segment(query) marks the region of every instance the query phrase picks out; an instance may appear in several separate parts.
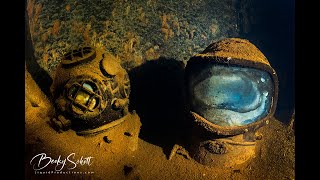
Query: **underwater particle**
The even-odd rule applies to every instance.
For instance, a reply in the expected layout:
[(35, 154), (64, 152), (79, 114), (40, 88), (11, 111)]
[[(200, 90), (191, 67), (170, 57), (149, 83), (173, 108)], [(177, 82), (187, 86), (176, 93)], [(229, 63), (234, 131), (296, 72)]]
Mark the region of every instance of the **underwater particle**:
[(109, 139), (108, 136), (104, 136), (103, 139), (106, 143), (111, 143), (113, 141)]

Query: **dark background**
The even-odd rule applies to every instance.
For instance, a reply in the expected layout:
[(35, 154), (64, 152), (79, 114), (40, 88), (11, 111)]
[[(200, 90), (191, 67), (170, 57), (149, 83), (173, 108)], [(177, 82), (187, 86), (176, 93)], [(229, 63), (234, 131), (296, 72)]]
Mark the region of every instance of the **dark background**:
[(289, 123), (290, 120), (295, 108), (295, 0), (277, 0), (259, 1), (241, 0), (239, 5), (242, 9), (239, 14), (241, 23), (240, 21), (240, 36), (247, 39), (258, 47), (262, 51), (269, 61), (272, 67), (276, 70), (279, 81), (279, 97), (275, 117), (282, 122)]

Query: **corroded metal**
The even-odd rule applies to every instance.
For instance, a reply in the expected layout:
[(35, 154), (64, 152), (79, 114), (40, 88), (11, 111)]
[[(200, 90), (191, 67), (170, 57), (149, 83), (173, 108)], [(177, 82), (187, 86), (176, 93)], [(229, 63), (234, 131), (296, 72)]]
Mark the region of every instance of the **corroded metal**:
[[(211, 166), (222, 166), (229, 167), (246, 162), (250, 159), (255, 156), (255, 148), (256, 140), (261, 139), (254, 133), (261, 127), (269, 123), (269, 119), (273, 116), (275, 111), (278, 97), (278, 79), (275, 70), (271, 67), (269, 62), (260, 50), (247, 40), (235, 38), (230, 38), (219, 41), (210, 45), (201, 53), (194, 56), (189, 60), (185, 71), (188, 102), (190, 109), (189, 119), (193, 122), (193, 126), (191, 140), (190, 153), (193, 158), (200, 163)], [(242, 125), (223, 125), (215, 123), (215, 121), (208, 119), (201, 115), (201, 108), (197, 109), (197, 104), (194, 98), (195, 87), (200, 81), (207, 89), (213, 88), (213, 92), (207, 91), (216, 95), (215, 88), (216, 83), (211, 86), (207, 83), (211, 82), (203, 83), (206, 78), (211, 78), (211, 71), (204, 71), (206, 68), (220, 65), (224, 68), (236, 67), (239, 69), (249, 69), (244, 72), (246, 72), (258, 70), (263, 73), (267, 72), (271, 86), (271, 91), (265, 95), (270, 99), (270, 106), (265, 116), (260, 119), (258, 117), (255, 121)], [(200, 103), (199, 106), (203, 106), (206, 112), (211, 110), (212, 105), (203, 103), (204, 105)], [(238, 78), (236, 74), (232, 74), (228, 77)], [(216, 75), (224, 72), (215, 72)], [(262, 78), (261, 83), (266, 81)], [(208, 103), (210, 101), (206, 100), (204, 102)], [(221, 94), (226, 97), (226, 94)], [(218, 116), (223, 118), (225, 116)], [(213, 113), (213, 118), (215, 117)]]
[(254, 131), (264, 125), (268, 123), (268, 119), (273, 116), (276, 109), (277, 102), (278, 96), (278, 80), (277, 75), (275, 71), (270, 65), (267, 59), (258, 48), (248, 41), (243, 39), (234, 38), (230, 38), (219, 41), (208, 46), (203, 52), (192, 57), (188, 62), (186, 69), (186, 82), (188, 87), (190, 84), (189, 80), (191, 75), (197, 74), (208, 63), (212, 64), (235, 65), (243, 67), (248, 67), (257, 69), (268, 72), (272, 78), (274, 89), (272, 97), (272, 101), (270, 109), (267, 116), (253, 123), (242, 126), (234, 126), (230, 127), (226, 126), (220, 126), (212, 123), (191, 109), (191, 116), (195, 123), (201, 126), (206, 130), (220, 135), (235, 135), (244, 133), (248, 131)]
[[(119, 65), (119, 60), (110, 54), (101, 52), (101, 50), (90, 47), (82, 47), (72, 50), (66, 54), (57, 69), (54, 81), (51, 87), (51, 91), (53, 95), (57, 116), (61, 118), (55, 118), (52, 120), (53, 124), (57, 124), (59, 129), (66, 130), (70, 128), (74, 129), (79, 135), (83, 135), (101, 132), (109, 128), (119, 124), (123, 121), (122, 117), (128, 114), (128, 108), (130, 89), (129, 77), (126, 71)], [(63, 123), (60, 119), (64, 119)]]

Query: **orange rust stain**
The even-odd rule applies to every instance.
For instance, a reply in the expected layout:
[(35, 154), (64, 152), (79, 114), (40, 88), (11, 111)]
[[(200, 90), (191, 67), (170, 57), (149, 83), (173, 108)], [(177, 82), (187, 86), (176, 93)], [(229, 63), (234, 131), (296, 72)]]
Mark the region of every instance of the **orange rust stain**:
[(91, 26), (89, 25), (87, 25), (83, 33), (83, 38), (85, 42), (85, 43), (89, 43), (91, 39), (90, 36), (90, 32)]
[(71, 8), (70, 4), (67, 4), (65, 8), (67, 12), (70, 12)]
[(55, 36), (57, 36), (59, 32), (60, 28), (60, 21), (59, 20), (55, 20), (52, 28), (52, 34)]
[(46, 65), (48, 62), (49, 57), (48, 53), (45, 53), (43, 56), (43, 61)]

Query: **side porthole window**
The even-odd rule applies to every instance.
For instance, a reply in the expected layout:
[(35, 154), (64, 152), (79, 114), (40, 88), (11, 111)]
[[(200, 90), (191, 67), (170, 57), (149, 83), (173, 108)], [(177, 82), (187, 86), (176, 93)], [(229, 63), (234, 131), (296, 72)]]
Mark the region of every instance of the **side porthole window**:
[(72, 101), (72, 106), (80, 110), (84, 113), (88, 112), (88, 111), (92, 112), (100, 106), (101, 102), (101, 97), (98, 90), (96, 85), (93, 82), (89, 81), (84, 81), (80, 82), (77, 82), (72, 85), (69, 89), (67, 93), (68, 99)]

